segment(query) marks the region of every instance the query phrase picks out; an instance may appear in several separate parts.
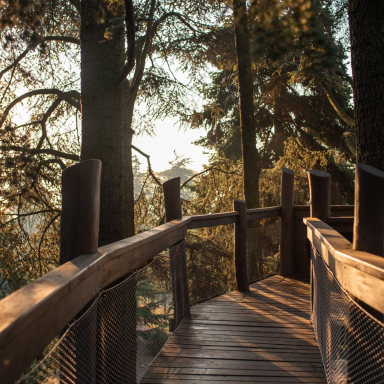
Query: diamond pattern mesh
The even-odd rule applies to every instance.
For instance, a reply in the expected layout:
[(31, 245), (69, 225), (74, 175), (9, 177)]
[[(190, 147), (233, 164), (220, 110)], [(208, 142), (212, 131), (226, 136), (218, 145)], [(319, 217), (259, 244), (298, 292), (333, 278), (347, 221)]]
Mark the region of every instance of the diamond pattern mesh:
[(280, 224), (279, 218), (274, 218), (255, 221), (253, 223), (254, 227), (247, 229), (247, 270), (249, 283), (253, 283), (255, 282), (276, 274), (279, 272), (280, 252), (280, 240), (279, 236)]
[[(121, 279), (102, 291), (78, 316), (64, 332), (59, 341), (51, 344), (43, 355), (38, 358), (28, 373), (20, 379), (18, 383), (73, 384), (90, 384), (132, 383), (140, 382), (150, 364), (163, 347), (170, 335), (189, 312), (190, 306), (227, 293), (236, 289), (234, 243), (234, 229), (209, 237), (200, 237), (192, 234), (168, 251), (159, 255), (148, 265), (127, 277)], [(248, 273), (252, 282), (277, 273), (279, 241), (278, 234), (278, 221), (261, 221), (258, 227), (247, 229), (247, 243)]]
[(234, 231), (230, 230), (225, 233), (205, 238), (194, 236), (189, 234), (186, 239), (187, 265), (189, 282), (190, 304), (193, 305), (230, 292), (236, 288), (234, 261)]
[(317, 250), (313, 247), (312, 251), (313, 273), (313, 307), (312, 320), (320, 350), (327, 377), (328, 383), (336, 383), (371, 384), (384, 383), (384, 325), (369, 314), (355, 302), (341, 286)]
[(160, 351), (170, 335), (169, 323), (174, 314), (174, 308), (170, 261), (170, 253), (177, 258), (184, 252), (184, 241), (168, 251), (158, 256), (146, 267), (115, 283), (110, 288), (103, 290), (87, 308), (83, 314), (69, 326), (60, 339), (31, 371), (19, 380), (19, 383), (44, 383), (48, 384), (61, 383), (81, 384), (100, 383), (104, 384), (119, 383), (135, 383), (140, 381), (151, 362)]

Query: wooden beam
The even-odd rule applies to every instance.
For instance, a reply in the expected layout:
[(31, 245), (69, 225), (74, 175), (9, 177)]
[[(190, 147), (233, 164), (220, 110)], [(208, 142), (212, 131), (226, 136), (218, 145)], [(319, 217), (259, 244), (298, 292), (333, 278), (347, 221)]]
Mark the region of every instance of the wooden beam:
[(249, 287), (247, 271), (247, 259), (246, 255), (247, 247), (246, 243), (247, 233), (247, 211), (246, 202), (239, 200), (234, 199), (234, 210), (239, 213), (238, 219), (235, 225), (235, 266), (236, 274), (237, 290), (240, 292), (249, 292)]
[(357, 164), (356, 169), (355, 192), (355, 217), (353, 243), (353, 249), (367, 252), (384, 257), (384, 201), (383, 197), (384, 185), (384, 172), (371, 166), (364, 164)]
[(98, 250), (99, 221), (100, 205), (100, 193), (101, 161), (93, 159), (80, 162), (72, 166), (65, 169), (62, 174), (62, 209), (60, 229), (60, 265), (65, 263), (80, 255), (94, 253)]
[(247, 221), (261, 219), (280, 216), (281, 214), (281, 206), (273, 206), (275, 207), (261, 208), (251, 209), (247, 209)]
[(329, 173), (318, 170), (312, 170), (308, 172), (308, 177), (310, 192), (310, 209), (311, 207), (310, 216), (312, 217), (316, 217), (324, 221), (330, 216), (331, 187), (331, 176)]
[(175, 220), (135, 236), (99, 248), (97, 253), (82, 255), (65, 264), (8, 296), (0, 301), (0, 375), (2, 384), (13, 383), (41, 352), (86, 305), (92, 299), (97, 295), (100, 290), (125, 275), (140, 267), (162, 251), (184, 238), (187, 232), (187, 226), (191, 219), (187, 217), (179, 220)]
[(315, 218), (307, 218), (303, 220), (307, 227), (307, 231), (308, 239), (312, 242), (323, 258), (343, 288), (353, 296), (380, 312), (384, 314), (384, 258), (367, 252), (353, 250), (352, 244), (336, 231), (327, 224)]
[[(62, 208), (60, 230), (60, 266), (80, 255), (96, 253), (98, 249), (99, 221), (100, 213), (100, 197), (101, 161), (93, 159), (80, 162), (64, 170), (62, 174)], [(72, 364), (66, 365), (60, 364), (60, 374), (63, 384), (69, 384), (68, 375), (72, 382), (78, 383), (81, 377), (96, 378), (97, 365), (96, 358), (97, 330), (95, 326), (88, 329), (74, 329), (72, 337), (73, 349), (71, 359)], [(88, 320), (97, 324), (97, 311), (92, 311), (93, 320)], [(85, 354), (89, 357), (87, 364), (81, 364)], [(80, 311), (84, 313), (88, 308), (90, 304)], [(118, 326), (123, 322), (117, 321), (114, 327)], [(133, 327), (134, 336), (136, 331), (136, 323)], [(110, 332), (112, 327), (110, 326), (107, 331)], [(136, 369), (136, 361), (133, 365)], [(81, 315), (77, 314), (77, 318)]]
[[(172, 320), (170, 318), (169, 329), (171, 333), (178, 327), (181, 322), (190, 312), (189, 292), (187, 266), (185, 243), (179, 243), (176, 248), (172, 248), (169, 250), (170, 258), (170, 265), (172, 280), (173, 302), (174, 311)], [(182, 216), (180, 189), (180, 176), (169, 180), (164, 183), (163, 186), (165, 209), (165, 214), (167, 222), (173, 220), (181, 218)]]
[(228, 212), (212, 214), (200, 215), (191, 216), (191, 221), (188, 225), (188, 229), (195, 229), (199, 228), (215, 226), (220, 225), (234, 224), (237, 220), (238, 212), (232, 212)]
[(281, 214), (280, 237), (280, 275), (286, 277), (292, 276), (294, 272), (293, 245), (293, 213), (294, 191), (294, 171), (283, 167), (281, 174)]

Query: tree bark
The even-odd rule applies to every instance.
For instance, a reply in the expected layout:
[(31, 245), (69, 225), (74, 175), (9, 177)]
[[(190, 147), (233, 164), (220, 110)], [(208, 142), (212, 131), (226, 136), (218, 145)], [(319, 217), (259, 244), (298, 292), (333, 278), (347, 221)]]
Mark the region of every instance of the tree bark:
[(275, 133), (274, 133), (275, 161), (279, 161), (280, 157), (284, 156), (284, 145), (285, 139), (284, 128), (282, 122), (282, 114), (281, 91), (281, 83), (279, 82), (276, 86), (274, 92), (274, 100), (273, 104), (274, 112), (274, 116), (273, 120)]
[(242, 150), (243, 171), (244, 187), (244, 193), (248, 208), (255, 208), (259, 207), (259, 157), (256, 145), (256, 131), (254, 115), (253, 96), (253, 82), (251, 70), (251, 63), (249, 37), (247, 22), (246, 0), (233, 0), (234, 23), (235, 33), (235, 40), (237, 63), (238, 86)]
[(384, 171), (384, 54), (384, 2), (380, 0), (349, 0), (349, 17), (353, 80), (357, 150), (357, 162), (367, 164)]
[[(130, 129), (125, 128), (123, 112), (124, 108), (123, 87), (115, 85), (115, 81), (124, 66), (124, 29), (116, 29), (112, 39), (106, 39), (104, 35), (106, 28), (111, 27), (109, 20), (118, 16), (109, 10), (107, 2), (84, 0), (82, 4), (81, 15), (81, 73), (82, 137), (81, 160), (96, 158), (102, 161), (100, 200), (100, 224), (99, 245), (111, 243), (133, 234), (131, 227), (133, 220), (133, 209), (129, 210), (125, 207), (133, 202), (133, 189), (126, 178), (132, 171), (132, 165), (126, 143), (131, 139)], [(102, 22), (95, 20), (95, 5), (101, 5), (106, 11)]]

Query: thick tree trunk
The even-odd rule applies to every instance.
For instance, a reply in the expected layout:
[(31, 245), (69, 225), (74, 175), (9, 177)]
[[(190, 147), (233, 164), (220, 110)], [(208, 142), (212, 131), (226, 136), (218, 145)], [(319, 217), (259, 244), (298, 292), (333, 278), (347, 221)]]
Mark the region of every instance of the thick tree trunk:
[(124, 202), (123, 206), (124, 216), (124, 237), (129, 237), (135, 235), (134, 220), (134, 186), (132, 160), (132, 147), (131, 149), (133, 134), (134, 132), (132, 128), (132, 124), (136, 95), (130, 95), (130, 88), (127, 79), (123, 84), (123, 99), (124, 103), (123, 112), (123, 141), (124, 175)]
[(280, 83), (276, 85), (274, 93), (274, 101), (273, 105), (274, 111), (274, 117), (273, 121), (274, 125), (274, 137), (275, 161), (279, 161), (280, 157), (284, 156), (284, 145), (285, 139), (284, 128), (282, 122), (282, 114), (281, 91), (281, 85)]
[(130, 149), (126, 149), (126, 142), (130, 141), (131, 131), (125, 127), (123, 113), (124, 103), (122, 86), (116, 86), (115, 82), (124, 65), (124, 37), (123, 30), (116, 29), (113, 39), (109, 40), (104, 37), (106, 28), (111, 26), (108, 21), (117, 16), (108, 11), (103, 17), (104, 21), (97, 23), (94, 17), (97, 2), (107, 10), (107, 2), (84, 0), (82, 4), (81, 17), (81, 83), (82, 105), (82, 139), (81, 160), (96, 158), (102, 161), (101, 185), (100, 198), (100, 225), (99, 244), (104, 245), (121, 239), (132, 234), (133, 210), (126, 209), (126, 203), (131, 204), (133, 199), (133, 191), (125, 177), (132, 173), (130, 157)]
[(384, 54), (384, 0), (349, 0), (349, 18), (351, 43), (353, 81), (357, 150), (357, 162), (370, 165), (384, 171)]
[(251, 66), (250, 49), (247, 22), (246, 0), (234, 0), (233, 3), (235, 34), (235, 39), (237, 62), (238, 85), (241, 135), (242, 143), (242, 156), (244, 172), (243, 171), (244, 185), (244, 193), (248, 208), (255, 208), (259, 207), (259, 169), (258, 164), (259, 160), (258, 151), (256, 145), (256, 131), (254, 115), (253, 96), (253, 81), (251, 71)]

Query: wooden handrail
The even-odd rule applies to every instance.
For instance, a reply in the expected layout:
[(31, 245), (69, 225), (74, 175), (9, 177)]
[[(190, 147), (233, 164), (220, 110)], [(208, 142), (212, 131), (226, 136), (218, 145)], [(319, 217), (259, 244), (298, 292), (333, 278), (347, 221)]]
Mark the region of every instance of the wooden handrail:
[(273, 217), (280, 216), (281, 210), (281, 206), (275, 206), (273, 207), (261, 208), (251, 209), (247, 209), (247, 220), (252, 220), (268, 218)]
[(384, 314), (384, 258), (365, 252), (352, 250), (352, 244), (335, 230), (325, 223), (316, 218), (305, 218), (304, 222), (307, 226), (307, 234), (308, 238), (319, 252), (343, 288), (353, 296), (380, 312)]
[[(79, 256), (1, 300), (0, 305), (0, 370), (3, 383), (13, 383), (21, 373), (67, 325), (100, 291), (121, 277), (140, 267), (162, 251), (184, 238), (188, 229), (236, 223), (240, 212), (233, 211), (223, 213), (204, 215), (198, 215), (175, 220), (132, 237), (101, 247), (96, 253)], [(280, 216), (281, 206), (267, 208), (251, 209), (246, 211), (247, 220), (259, 219)]]
[(229, 212), (211, 214), (201, 215), (190, 216), (191, 221), (188, 225), (188, 229), (194, 229), (213, 226), (231, 224), (236, 223), (239, 213), (236, 211)]
[(172, 221), (132, 237), (99, 248), (97, 253), (82, 255), (64, 264), (53, 271), (6, 297), (0, 301), (0, 361), (1, 383), (13, 383), (22, 372), (65, 327), (98, 293), (101, 289), (141, 266), (165, 249), (185, 237), (191, 218), (187, 217), (182, 219)]

